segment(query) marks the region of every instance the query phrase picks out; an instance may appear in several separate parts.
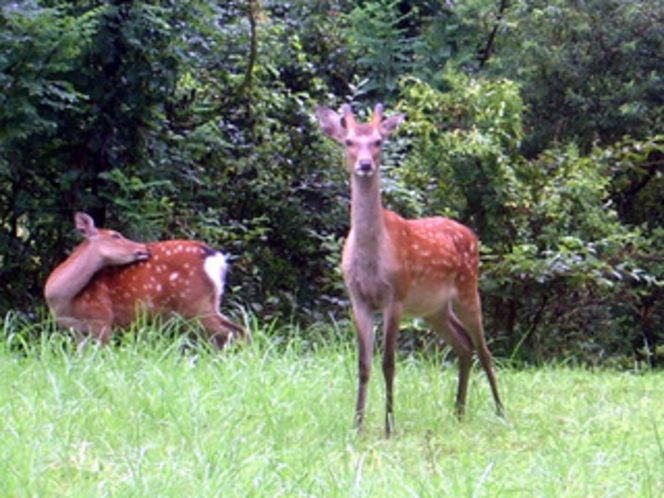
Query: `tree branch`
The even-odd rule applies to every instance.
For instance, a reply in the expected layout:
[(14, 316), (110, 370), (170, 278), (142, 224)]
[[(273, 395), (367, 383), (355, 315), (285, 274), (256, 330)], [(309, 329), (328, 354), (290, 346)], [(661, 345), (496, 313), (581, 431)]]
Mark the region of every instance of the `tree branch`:
[(249, 9), (248, 16), (250, 27), (250, 47), (249, 58), (246, 69), (244, 79), (239, 88), (239, 93), (243, 94), (248, 92), (251, 90), (253, 83), (253, 75), (258, 56), (257, 22), (259, 14), (259, 9), (258, 0), (248, 0), (248, 5)]
[(485, 46), (483, 50), (481, 50), (478, 57), (480, 65), (480, 67), (485, 67), (484, 66), (489, 59), (493, 50), (493, 48), (498, 29), (501, 23), (504, 13), (508, 6), (508, 0), (501, 0), (500, 3), (497, 16), (496, 21)]

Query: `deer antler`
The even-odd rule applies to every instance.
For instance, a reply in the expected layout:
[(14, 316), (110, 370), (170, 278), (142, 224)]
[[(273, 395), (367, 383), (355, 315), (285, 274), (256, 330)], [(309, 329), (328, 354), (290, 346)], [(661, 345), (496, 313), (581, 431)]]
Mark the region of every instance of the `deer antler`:
[(352, 130), (356, 127), (356, 121), (350, 105), (345, 103), (342, 107), (342, 116), (344, 128), (349, 131)]
[(372, 118), (371, 123), (374, 127), (378, 127), (380, 124), (383, 118), (383, 114), (384, 110), (383, 104), (379, 103), (375, 105), (374, 112)]

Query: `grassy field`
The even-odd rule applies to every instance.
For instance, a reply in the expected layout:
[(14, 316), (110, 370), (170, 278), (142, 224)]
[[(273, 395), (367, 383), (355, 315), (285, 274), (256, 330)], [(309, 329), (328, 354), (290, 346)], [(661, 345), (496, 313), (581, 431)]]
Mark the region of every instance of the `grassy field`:
[(352, 427), (356, 379), (354, 346), (335, 343), (313, 348), (299, 341), (278, 346), (256, 334), (254, 345), (217, 355), (204, 348), (182, 353), (177, 342), (141, 337), (110, 348), (89, 348), (81, 353), (72, 353), (65, 338), (55, 336), (18, 353), (5, 342), (0, 345), (0, 409), (3, 427), (0, 433), (0, 488), (2, 496), (21, 497), (235, 497), (442, 497), (653, 497), (664, 496), (664, 374), (648, 372), (589, 371), (564, 367), (518, 370), (498, 367), (499, 380), (508, 414), (507, 421), (496, 417), (486, 380), (477, 369), (471, 381), (467, 421), (456, 422), (452, 409), (456, 378), (455, 365), (432, 360), (400, 358), (396, 383), (396, 436), (388, 440), (383, 437), (383, 386), (378, 361), (374, 369), (365, 432), (358, 437)]

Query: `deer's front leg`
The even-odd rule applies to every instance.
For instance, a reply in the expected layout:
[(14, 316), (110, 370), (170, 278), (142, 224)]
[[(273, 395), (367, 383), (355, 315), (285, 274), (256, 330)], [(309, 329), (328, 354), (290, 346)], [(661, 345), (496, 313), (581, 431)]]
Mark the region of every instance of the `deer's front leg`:
[(367, 397), (367, 389), (370, 377), (372, 364), (374, 335), (373, 332), (373, 314), (371, 310), (360, 304), (353, 304), (353, 311), (357, 331), (358, 347), (359, 345), (358, 361), (359, 375), (355, 422), (358, 430), (362, 429)]
[(386, 389), (386, 400), (385, 433), (389, 438), (394, 427), (393, 408), (393, 387), (395, 372), (395, 354), (402, 312), (402, 307), (400, 303), (392, 303), (385, 311), (383, 315), (384, 350), (383, 357), (382, 366)]

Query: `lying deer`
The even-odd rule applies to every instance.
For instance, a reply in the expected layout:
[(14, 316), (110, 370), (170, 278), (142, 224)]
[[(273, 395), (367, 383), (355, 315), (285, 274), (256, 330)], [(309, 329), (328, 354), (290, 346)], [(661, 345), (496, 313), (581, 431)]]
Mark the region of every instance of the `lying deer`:
[(379, 168), (382, 143), (401, 122), (405, 115), (396, 115), (383, 120), (383, 107), (378, 104), (369, 123), (357, 123), (349, 105), (344, 105), (343, 116), (328, 108), (318, 108), (317, 115), (322, 131), (344, 146), (351, 177), (350, 231), (345, 242), (342, 259), (342, 273), (350, 295), (359, 344), (359, 383), (356, 410), (357, 427), (362, 428), (373, 353), (373, 315), (380, 313), (383, 317), (384, 351), (382, 365), (386, 388), (386, 408), (385, 431), (389, 437), (393, 427), (393, 383), (395, 371), (395, 352), (401, 316), (420, 317), (452, 346), (458, 356), (459, 374), (456, 401), (457, 415), (462, 418), (465, 411), (467, 390), (473, 355), (475, 350), (489, 381), (498, 414), (503, 411), (491, 358), (484, 336), (478, 287), (479, 246), (477, 237), (464, 225), (443, 217), (408, 220), (382, 207)]
[(180, 240), (140, 243), (129, 240), (116, 231), (97, 228), (92, 218), (85, 213), (75, 213), (75, 226), (85, 239), (64, 262), (51, 273), (46, 282), (44, 293), (49, 308), (61, 326), (72, 328), (81, 333), (90, 334), (104, 344), (108, 343), (114, 326), (126, 328), (144, 311), (149, 316), (169, 316), (176, 314), (188, 319), (197, 319), (206, 330), (215, 348), (222, 348), (233, 334), (248, 338), (248, 332), (225, 317), (218, 311), (224, 288), (227, 268), (226, 256), (198, 241)]

